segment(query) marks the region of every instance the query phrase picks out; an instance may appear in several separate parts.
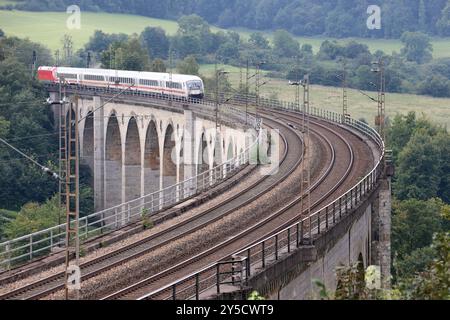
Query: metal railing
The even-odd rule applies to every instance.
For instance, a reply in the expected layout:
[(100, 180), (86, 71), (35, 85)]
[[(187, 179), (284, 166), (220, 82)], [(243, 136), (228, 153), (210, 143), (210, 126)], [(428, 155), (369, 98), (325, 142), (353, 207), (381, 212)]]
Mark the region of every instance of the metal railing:
[[(313, 245), (315, 239), (331, 229), (340, 221), (346, 217), (376, 189), (384, 168), (383, 163), (385, 155), (385, 144), (378, 132), (363, 122), (352, 119), (333, 112), (316, 108), (311, 108), (311, 115), (340, 125), (344, 125), (358, 131), (371, 139), (379, 147), (381, 154), (374, 168), (362, 179), (358, 183), (339, 198), (309, 216), (270, 236), (257, 243), (238, 251), (225, 261), (216, 262), (201, 270), (174, 282), (158, 290), (145, 295), (140, 299), (199, 299), (200, 293), (208, 291), (212, 293), (220, 294), (222, 284), (230, 284), (243, 288), (256, 269), (259, 271), (269, 264), (277, 261), (283, 256), (290, 253), (304, 245)], [(263, 99), (264, 107), (274, 109), (298, 111), (295, 104), (275, 101), (272, 105), (270, 99)]]
[(249, 262), (244, 258), (233, 257), (228, 261), (223, 261), (212, 264), (193, 274), (187, 276), (174, 282), (169, 284), (158, 290), (150, 293), (138, 298), (137, 300), (190, 300), (192, 299), (199, 300), (202, 293), (212, 289), (214, 293), (220, 294), (222, 285), (237, 286), (242, 289), (249, 277), (247, 263)]
[[(249, 147), (234, 158), (224, 163), (182, 182), (133, 200), (93, 214), (80, 218), (79, 222), (80, 238), (82, 242), (90, 238), (112, 232), (129, 224), (140, 220), (145, 217), (150, 217), (183, 201), (201, 193), (213, 187), (227, 179), (246, 165), (250, 163), (257, 164), (257, 158), (259, 137), (255, 137), (255, 139)], [(0, 244), (0, 270), (8, 270), (13, 267), (50, 253), (55, 249), (65, 246), (65, 223), (50, 228), (29, 234), (4, 242)], [(246, 115), (239, 115), (242, 111), (232, 106), (224, 106), (225, 113), (233, 115), (235, 121), (245, 119)], [(201, 104), (202, 100), (192, 99), (188, 101), (202, 106), (199, 112), (206, 112), (212, 107), (206, 102)], [(252, 123), (257, 124), (256, 118), (252, 117)], [(184, 104), (187, 100), (181, 100)]]

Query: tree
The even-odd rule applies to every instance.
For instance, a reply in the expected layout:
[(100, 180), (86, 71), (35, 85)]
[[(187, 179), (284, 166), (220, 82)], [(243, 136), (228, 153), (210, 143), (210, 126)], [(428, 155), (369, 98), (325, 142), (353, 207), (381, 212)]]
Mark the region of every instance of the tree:
[(90, 38), (88, 42), (85, 46), (85, 51), (90, 51), (100, 53), (108, 49), (112, 43), (117, 42), (124, 42), (128, 40), (128, 36), (125, 34), (107, 34), (100, 30), (95, 30), (94, 34)]
[(188, 56), (182, 61), (178, 63), (177, 68), (177, 69), (180, 74), (193, 75), (198, 75), (199, 73), (199, 66), (194, 56)]
[(4, 37), (0, 39), (0, 61), (5, 59), (8, 57), (13, 57), (20, 63), (29, 66), (32, 64), (32, 52), (36, 50), (37, 64), (38, 66), (45, 65), (52, 65), (54, 62), (52, 55), (49, 49), (41, 45), (42, 44), (35, 43), (27, 39), (20, 39), (16, 37)]
[(150, 58), (146, 50), (142, 47), (141, 43), (138, 38), (135, 36), (124, 42), (116, 42), (110, 45), (109, 49), (103, 52), (101, 60), (103, 68), (107, 68), (124, 70), (139, 71), (150, 70)]
[(433, 143), (438, 150), (439, 154), (440, 162), (440, 182), (439, 186), (438, 195), (441, 199), (447, 203), (450, 203), (450, 136), (447, 131), (441, 130), (433, 139)]
[(364, 279), (365, 275), (364, 265), (360, 262), (359, 262), (350, 267), (340, 267), (336, 269), (337, 286), (335, 294), (335, 300), (363, 300), (367, 298), (365, 283)]
[(336, 41), (325, 40), (321, 45), (320, 48), (318, 55), (319, 59), (326, 60), (335, 60), (339, 57), (344, 55), (344, 48)]
[(7, 240), (5, 233), (5, 228), (8, 223), (16, 219), (17, 215), (17, 212), (1, 209), (0, 210), (0, 242), (3, 242)]
[(450, 0), (449, 0), (445, 8), (443, 9), (441, 18), (437, 21), (436, 26), (437, 29), (440, 35), (445, 37), (450, 36)]
[(432, 242), (434, 234), (443, 231), (444, 221), (442, 218), (442, 213), (446, 205), (442, 200), (435, 198), (428, 200), (424, 200), (410, 199), (402, 201), (394, 201), (392, 220), (392, 247), (398, 259), (402, 260), (416, 250), (430, 246)]
[(261, 49), (270, 49), (269, 41), (265, 38), (263, 34), (259, 32), (257, 32), (251, 34), (248, 41), (250, 44), (256, 48)]
[[(54, 169), (55, 153), (57, 149), (57, 143), (48, 107), (43, 104), (46, 98), (45, 93), (40, 84), (31, 77), (29, 65), (18, 60), (27, 58), (13, 48), (33, 47), (32, 43), (27, 40), (23, 41), (16, 38), (2, 38), (0, 42), (0, 51), (3, 55), (0, 61), (0, 112), (0, 131), (1, 137), (12, 142), (18, 148), (42, 163)], [(57, 183), (50, 179), (31, 163), (18, 156), (15, 152), (1, 144), (0, 149), (0, 196), (0, 208), (17, 211), (24, 204), (29, 201), (45, 201), (57, 190)]]
[(274, 34), (273, 38), (274, 48), (275, 53), (281, 57), (287, 57), (291, 58), (299, 55), (300, 48), (299, 44), (287, 31), (281, 30), (277, 30)]
[(433, 96), (436, 97), (450, 97), (450, 81), (443, 76), (438, 74), (439, 75), (434, 75), (429, 77), (425, 80), (420, 83), (418, 90), (420, 94)]
[(420, 272), (425, 271), (436, 256), (435, 250), (429, 246), (417, 249), (409, 253), (405, 254), (400, 258), (398, 257), (394, 258), (393, 265), (393, 270), (395, 283), (402, 285), (409, 282), (408, 281)]
[(165, 31), (161, 28), (148, 27), (141, 33), (140, 38), (144, 46), (147, 50), (151, 58), (156, 58), (167, 59), (169, 51), (170, 43)]
[(163, 60), (161, 59), (155, 59), (154, 61), (153, 59), (151, 71), (154, 72), (158, 72), (165, 73), (166, 71), (166, 67)]
[(406, 32), (401, 36), (401, 40), (405, 47), (401, 51), (402, 55), (406, 58), (407, 61), (412, 61), (422, 64), (428, 62), (432, 59), (432, 54), (433, 48), (430, 39), (426, 34), (419, 32)]
[(346, 11), (335, 10), (330, 13), (326, 19), (326, 28), (325, 35), (333, 37), (351, 37), (354, 33), (354, 23), (353, 25), (354, 17)]
[(371, 67), (367, 65), (362, 65), (357, 68), (355, 76), (353, 80), (355, 83), (356, 87), (357, 87), (363, 90), (375, 90), (375, 88), (370, 84), (373, 83), (378, 83), (379, 80), (377, 75), (375, 73), (371, 72)]
[(90, 38), (88, 42), (85, 46), (85, 49), (88, 51), (100, 52), (106, 50), (111, 44), (111, 42), (107, 35), (107, 34), (100, 30), (95, 30), (93, 35)]
[(311, 44), (303, 44), (301, 47), (301, 52), (305, 54), (312, 55), (313, 55), (313, 48)]
[[(395, 116), (391, 126), (389, 127), (388, 134), (388, 139), (390, 146), (394, 152), (394, 159), (398, 158), (398, 154), (404, 149), (411, 139), (413, 135), (417, 132), (421, 131), (425, 133), (430, 136), (435, 136), (440, 131), (438, 127), (434, 125), (423, 115), (418, 119), (415, 112), (410, 112), (406, 115), (399, 114)], [(397, 159), (395, 163), (398, 164)]]
[(179, 26), (178, 33), (182, 35), (194, 35), (200, 37), (210, 33), (210, 28), (208, 24), (204, 19), (197, 15), (193, 14), (194, 15), (185, 16), (181, 17), (178, 21)]
[(345, 45), (342, 49), (343, 53), (343, 56), (350, 59), (354, 59), (358, 57), (360, 55), (369, 54), (370, 56), (370, 52), (369, 49), (367, 45), (358, 43), (355, 41), (350, 41), (349, 43)]
[(433, 197), (437, 197), (441, 178), (441, 170), (439, 150), (433, 143), (432, 137), (422, 130), (420, 130), (413, 135), (411, 139), (405, 147), (400, 153), (398, 158), (397, 177), (394, 183), (395, 194), (397, 198), (402, 200), (410, 198), (425, 200)]
[(1, 28), (0, 30), (0, 38), (4, 37), (5, 34), (3, 30)]
[(68, 34), (64, 34), (64, 35), (61, 40), (62, 46), (63, 57), (62, 58), (62, 63), (69, 66), (72, 66), (73, 50), (73, 38), (72, 36)]
[(435, 235), (432, 248), (436, 253), (436, 258), (428, 269), (417, 277), (414, 284), (414, 288), (412, 292), (412, 299), (423, 300), (450, 300), (450, 294), (450, 232), (446, 232)]
[(193, 35), (176, 35), (172, 40), (172, 50), (176, 53), (179, 58), (184, 58), (190, 55), (198, 54), (203, 52), (202, 46), (203, 44), (200, 38)]
[(58, 206), (58, 196), (55, 196), (41, 205), (37, 203), (28, 203), (21, 209), (16, 218), (5, 226), (5, 233), (8, 238), (12, 239), (48, 228), (57, 224), (58, 222), (58, 216), (62, 211)]
[(226, 42), (220, 46), (217, 52), (217, 56), (220, 60), (221, 61), (226, 64), (231, 60), (240, 58), (239, 57), (239, 49), (238, 45), (230, 41), (228, 41)]

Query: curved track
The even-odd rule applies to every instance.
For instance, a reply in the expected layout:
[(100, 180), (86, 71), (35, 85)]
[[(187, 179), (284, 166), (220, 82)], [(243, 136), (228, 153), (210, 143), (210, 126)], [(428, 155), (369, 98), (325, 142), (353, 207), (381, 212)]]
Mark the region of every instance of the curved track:
[[(271, 234), (302, 217), (298, 206), (302, 196), (299, 196), (290, 203), (268, 217), (231, 238), (219, 244), (156, 275), (150, 277), (106, 297), (103, 299), (137, 299), (173, 281), (201, 269), (215, 261), (220, 261), (230, 256), (235, 252), (244, 247), (260, 241), (264, 237)], [(314, 119), (311, 123), (313, 133), (322, 135), (328, 142), (332, 150), (332, 169), (327, 171), (311, 188), (312, 209), (332, 201), (340, 195), (340, 189), (344, 188), (354, 182), (355, 178), (369, 170), (359, 167), (355, 168), (355, 153), (351, 145), (348, 141), (349, 132), (344, 132), (336, 128), (331, 129)], [(286, 115), (282, 113), (272, 112), (276, 117), (289, 124), (301, 125), (301, 121), (296, 117)], [(357, 150), (359, 159), (361, 150)]]
[[(217, 221), (253, 201), (272, 188), (286, 179), (295, 169), (299, 164), (302, 158), (299, 148), (292, 148), (293, 152), (289, 152), (289, 145), (302, 144), (301, 138), (291, 133), (286, 139), (285, 135), (290, 131), (286, 127), (282, 135), (283, 146), (281, 146), (282, 153), (280, 170), (276, 175), (266, 176), (263, 177), (231, 198), (180, 223), (172, 226), (158, 233), (126, 246), (108, 254), (101, 256), (81, 265), (82, 275), (82, 281), (89, 279), (122, 264), (144, 255), (173, 242), (201, 229), (206, 226)], [(54, 275), (29, 284), (0, 296), (0, 299), (39, 299), (64, 288), (64, 273), (61, 272)]]
[[(87, 280), (124, 263), (144, 255), (204, 228), (254, 201), (288, 178), (298, 167), (303, 157), (302, 138), (292, 129), (301, 128), (300, 115), (287, 114), (279, 111), (263, 112), (265, 121), (270, 127), (279, 128), (284, 140), (284, 150), (281, 164), (277, 174), (264, 177), (232, 198), (218, 205), (167, 229), (105, 255), (94, 259), (82, 265), (82, 281)], [(300, 213), (299, 203), (304, 195), (298, 195), (289, 203), (274, 213), (237, 234), (189, 259), (183, 261), (124, 289), (117, 291), (104, 299), (136, 299), (190, 273), (194, 272), (214, 261), (219, 261), (228, 257), (241, 248), (250, 245), (296, 221), (304, 216)], [(311, 191), (312, 210), (333, 200), (346, 191), (357, 178), (366, 172), (367, 161), (360, 161), (365, 151), (361, 141), (355, 151), (352, 146), (358, 143), (358, 139), (346, 130), (315, 119), (311, 123), (311, 132), (316, 142), (320, 142), (326, 150), (321, 160), (324, 164), (315, 175)], [(64, 274), (62, 272), (22, 287), (1, 296), (0, 299), (39, 299), (64, 288), (63, 280)]]

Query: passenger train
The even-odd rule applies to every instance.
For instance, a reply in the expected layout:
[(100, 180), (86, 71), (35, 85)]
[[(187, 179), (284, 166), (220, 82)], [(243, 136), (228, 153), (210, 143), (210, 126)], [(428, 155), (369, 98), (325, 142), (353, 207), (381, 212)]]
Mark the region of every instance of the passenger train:
[(204, 96), (204, 85), (202, 79), (196, 76), (164, 73), (125, 71), (116, 70), (96, 69), (69, 68), (65, 67), (51, 67), (43, 66), (38, 69), (38, 79), (45, 82), (58, 83), (63, 79), (69, 84), (92, 87), (100, 87), (118, 89), (125, 89), (130, 87), (130, 90), (146, 92), (163, 95), (174, 96), (182, 98), (193, 98), (202, 99)]

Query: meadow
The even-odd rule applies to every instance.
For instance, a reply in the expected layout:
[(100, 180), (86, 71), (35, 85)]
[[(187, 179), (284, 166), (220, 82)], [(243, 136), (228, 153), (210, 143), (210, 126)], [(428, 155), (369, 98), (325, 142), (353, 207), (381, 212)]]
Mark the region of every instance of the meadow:
[[(7, 34), (24, 38), (27, 37), (34, 41), (42, 43), (54, 51), (62, 46), (61, 40), (64, 34), (68, 34), (72, 36), (74, 41), (74, 48), (79, 49), (87, 42), (95, 30), (102, 30), (107, 33), (123, 33), (127, 34), (140, 33), (145, 27), (150, 26), (163, 28), (170, 35), (174, 35), (179, 27), (175, 21), (157, 19), (134, 15), (100, 13), (82, 12), (81, 19), (81, 30), (71, 30), (67, 28), (66, 21), (69, 15), (63, 12), (40, 12), (10, 11), (0, 10), (0, 28), (4, 30)], [(341, 42), (347, 42), (354, 40), (368, 45), (373, 52), (377, 50), (382, 50), (389, 54), (395, 51), (399, 52), (402, 47), (402, 43), (398, 40), (353, 38), (337, 40)], [(450, 57), (450, 39), (446, 38), (434, 38), (432, 42), (434, 49), (434, 58)], [(296, 37), (301, 44), (311, 44), (315, 53), (320, 47), (321, 43), (330, 38), (320, 37)], [(244, 29), (235, 29), (245, 40), (253, 31)], [(272, 32), (263, 32), (270, 40), (272, 37)], [(213, 31), (224, 30), (216, 27), (212, 27)], [(0, 0), (0, 6), (8, 1)]]
[[(388, 93), (386, 97), (386, 112), (391, 119), (397, 114), (406, 114), (411, 111), (416, 111), (419, 115), (423, 114), (434, 122), (446, 126), (450, 128), (450, 98), (437, 98), (426, 96), (410, 94), (406, 94)], [(377, 114), (377, 103), (362, 94), (358, 90), (348, 89), (348, 109), (353, 118), (359, 119), (364, 118), (369, 124), (373, 125), (375, 117)], [(342, 112), (342, 88), (313, 85), (311, 87), (311, 106), (318, 107), (337, 112)], [(261, 89), (261, 95), (269, 98), (275, 97), (285, 101), (295, 101), (295, 97), (296, 91), (295, 87), (289, 85), (288, 81), (283, 79), (277, 79), (266, 77), (263, 71), (261, 83), (267, 82)], [(241, 69), (232, 66), (220, 65), (217, 67), (228, 72), (228, 79), (234, 88), (239, 87), (241, 75)], [(200, 71), (202, 75), (210, 77), (214, 74), (214, 65), (202, 65)], [(376, 99), (378, 94), (375, 92), (365, 92), (369, 95)], [(250, 82), (251, 92), (254, 87), (254, 80)], [(250, 70), (250, 75), (254, 74), (256, 70)], [(243, 69), (243, 79), (245, 79), (245, 70)]]

